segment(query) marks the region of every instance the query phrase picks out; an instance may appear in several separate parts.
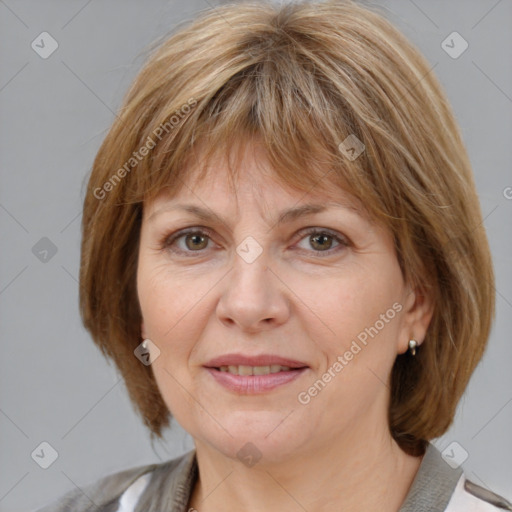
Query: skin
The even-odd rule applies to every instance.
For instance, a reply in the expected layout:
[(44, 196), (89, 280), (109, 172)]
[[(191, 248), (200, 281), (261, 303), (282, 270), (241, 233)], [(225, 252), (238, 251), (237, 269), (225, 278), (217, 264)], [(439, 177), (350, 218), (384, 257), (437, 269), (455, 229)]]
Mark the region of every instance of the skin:
[[(143, 320), (140, 330), (161, 350), (152, 367), (162, 397), (175, 418), (194, 439), (200, 475), (188, 505), (199, 511), (353, 511), (358, 510), (398, 511), (422, 460), (405, 454), (391, 437), (387, 421), (390, 371), (397, 354), (406, 352), (411, 336), (421, 344), (432, 315), (432, 304), (403, 281), (390, 232), (345, 206), (331, 206), (325, 211), (276, 227), (275, 220), (280, 211), (306, 203), (333, 201), (357, 204), (344, 190), (298, 192), (274, 180), (263, 153), (258, 145), (248, 143), (234, 197), (221, 159), (213, 161), (208, 179), (192, 186), (192, 181), (172, 199), (164, 192), (144, 206), (137, 277), (138, 294)], [(295, 381), (259, 395), (242, 395), (223, 388), (202, 366), (215, 356), (234, 352), (252, 355), (271, 353), (305, 362), (310, 368)], [(317, 395), (304, 405), (298, 402), (297, 395), (311, 387), (350, 347), (357, 335), (372, 325), (397, 302), (402, 307)], [(202, 220), (187, 212), (165, 210), (179, 203), (190, 203), (213, 210), (224, 218), (224, 222)], [(158, 241), (184, 228), (201, 226), (212, 231), (205, 239), (184, 236), (165, 248)], [(249, 235), (262, 247), (262, 253), (250, 264), (237, 254), (236, 247)], [(248, 441), (262, 454), (256, 465), (248, 467), (236, 455)], [(304, 227), (326, 229), (347, 240), (346, 246), (329, 237), (323, 246), (313, 240), (318, 233), (304, 234)]]

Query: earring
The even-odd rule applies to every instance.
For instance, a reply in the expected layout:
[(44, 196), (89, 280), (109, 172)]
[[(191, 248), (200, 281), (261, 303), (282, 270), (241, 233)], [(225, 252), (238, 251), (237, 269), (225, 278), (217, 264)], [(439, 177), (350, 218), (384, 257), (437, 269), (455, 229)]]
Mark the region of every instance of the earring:
[(413, 357), (414, 356), (416, 355), (416, 349), (418, 346), (418, 344), (416, 340), (412, 339), (409, 342), (409, 350)]
[(149, 339), (145, 339), (142, 343), (142, 347), (147, 350), (148, 349), (148, 345), (147, 347)]

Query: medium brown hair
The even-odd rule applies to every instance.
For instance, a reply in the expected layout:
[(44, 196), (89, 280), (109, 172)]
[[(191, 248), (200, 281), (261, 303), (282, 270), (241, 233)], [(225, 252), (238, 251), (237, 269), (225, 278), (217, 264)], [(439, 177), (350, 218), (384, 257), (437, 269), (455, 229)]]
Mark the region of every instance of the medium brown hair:
[[(143, 204), (167, 187), (170, 194), (178, 192), (190, 176), (189, 165), (201, 142), (204, 169), (211, 156), (224, 149), (228, 156), (245, 141), (258, 137), (262, 141), (274, 173), (287, 186), (306, 192), (341, 187), (363, 203), (371, 216), (391, 230), (404, 279), (434, 301), (434, 314), (417, 356), (398, 355), (392, 370), (388, 428), (406, 453), (423, 454), (426, 441), (444, 434), (452, 422), (458, 402), (486, 346), (494, 310), (494, 273), (469, 159), (447, 98), (427, 61), (382, 15), (349, 1), (297, 1), (279, 6), (266, 1), (228, 3), (202, 13), (182, 26), (156, 48), (130, 88), (112, 126), (96, 156), (88, 184), (83, 211), (80, 281), (80, 309), (83, 322), (101, 351), (115, 362), (125, 381), (131, 400), (152, 434), (160, 438), (171, 417), (158, 389), (152, 371), (134, 356), (134, 350), (141, 342), (141, 314), (135, 285)], [(365, 146), (357, 159), (344, 151), (344, 141), (353, 135)], [(236, 165), (229, 170), (235, 180)]]

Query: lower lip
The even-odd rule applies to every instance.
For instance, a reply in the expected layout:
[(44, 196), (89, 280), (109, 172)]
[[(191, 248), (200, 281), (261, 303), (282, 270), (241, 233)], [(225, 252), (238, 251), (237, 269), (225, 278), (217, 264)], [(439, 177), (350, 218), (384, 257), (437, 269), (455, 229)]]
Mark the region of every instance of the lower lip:
[(305, 372), (308, 368), (303, 368), (264, 375), (253, 375), (249, 376), (235, 375), (228, 372), (222, 372), (213, 368), (205, 368), (213, 377), (219, 383), (229, 390), (242, 394), (257, 394), (266, 392), (290, 382), (296, 379)]

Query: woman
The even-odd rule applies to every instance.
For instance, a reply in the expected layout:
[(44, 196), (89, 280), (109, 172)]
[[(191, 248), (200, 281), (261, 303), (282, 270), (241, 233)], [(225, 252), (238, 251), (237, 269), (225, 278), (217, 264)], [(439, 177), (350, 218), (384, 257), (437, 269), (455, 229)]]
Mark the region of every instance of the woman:
[(95, 160), (84, 205), (80, 300), (83, 322), (104, 354), (113, 359), (123, 376), (133, 402), (153, 436), (160, 437), (172, 414), (194, 440), (195, 449), (179, 458), (105, 476), (82, 491), (70, 492), (45, 510), (141, 512), (244, 510), (322, 511), (326, 510), (443, 511), (512, 509), (507, 500), (468, 481), (458, 465), (449, 465), (429, 441), (443, 434), (452, 422), (457, 404), (485, 348), (494, 311), (494, 274), (470, 164), (455, 120), (443, 92), (425, 60), (383, 17), (353, 2), (296, 2), (278, 7), (265, 2), (231, 4), (212, 9), (175, 33), (157, 49), (136, 79)]

